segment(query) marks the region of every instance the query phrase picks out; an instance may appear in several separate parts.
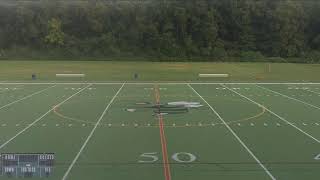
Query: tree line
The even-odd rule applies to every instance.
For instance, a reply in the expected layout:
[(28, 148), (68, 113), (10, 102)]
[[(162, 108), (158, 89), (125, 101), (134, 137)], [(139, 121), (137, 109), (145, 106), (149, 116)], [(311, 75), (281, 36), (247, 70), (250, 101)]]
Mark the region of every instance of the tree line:
[(7, 1), (0, 1), (0, 58), (4, 59), (17, 58), (35, 59), (48, 58), (62, 58), (79, 59), (83, 58), (104, 59), (112, 58), (127, 59), (171, 60), (202, 61), (266, 61), (285, 62), (289, 61), (296, 62), (320, 62), (320, 1), (316, 0), (183, 0), (106, 0), (76, 1), (70, 0), (60, 1), (38, 0), (25, 1), (13, 0)]

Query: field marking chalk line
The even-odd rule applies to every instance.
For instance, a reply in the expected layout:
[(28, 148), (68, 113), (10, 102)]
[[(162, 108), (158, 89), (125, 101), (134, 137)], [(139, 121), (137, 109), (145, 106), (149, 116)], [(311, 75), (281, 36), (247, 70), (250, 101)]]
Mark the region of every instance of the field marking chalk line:
[(6, 146), (6, 145), (12, 141), (21, 134), (28, 130), (31, 127), (36, 123), (41, 120), (57, 107), (63, 104), (67, 101), (69, 100), (84, 90), (90, 86), (92, 85), (90, 83), (89, 85), (83, 88), (79, 91), (78, 91), (70, 96), (66, 99), (61, 102), (53, 107), (48, 111), (44, 114), (38, 118), (26, 127), (20, 131), (14, 136), (12, 137), (8, 140), (2, 144), (1, 143), (0, 149), (1, 149)]
[(56, 86), (57, 85), (52, 85), (54, 86), (51, 86), (36, 92), (29, 95), (25, 96), (22, 98), (12, 102), (0, 107), (0, 110), (7, 107), (11, 105), (19, 102), (29, 98), (33, 96), (41, 93), (47, 90)]
[(304, 131), (289, 121), (282, 117), (277, 114), (264, 106), (253, 100), (245, 96), (222, 84), (220, 85), (228, 89), (238, 95), (246, 99), (254, 104), (255, 104), (260, 107), (264, 107), (267, 111), (281, 120), (285, 122), (299, 131), (304, 134), (318, 143), (320, 143), (320, 140), (319, 140), (308, 133)]
[(170, 166), (168, 158), (167, 143), (165, 134), (164, 127), (163, 117), (160, 111), (160, 96), (159, 87), (156, 85), (154, 85), (154, 91), (156, 104), (158, 107), (158, 117), (159, 125), (160, 137), (162, 152), (163, 161), (163, 165), (165, 180), (171, 180), (171, 173)]
[(225, 121), (220, 115), (205, 99), (189, 84), (187, 85), (192, 89), (194, 93), (198, 95), (209, 107), (216, 115), (226, 127), (233, 135), (238, 141), (247, 151), (252, 157), (260, 166), (272, 180), (276, 180), (276, 179), (271, 173), (261, 162), (247, 146), (233, 130)]
[(95, 125), (93, 129), (92, 129), (90, 133), (81, 147), (79, 151), (75, 157), (70, 165), (62, 178), (62, 180), (66, 180), (73, 167), (77, 161), (80, 156), (82, 152), (85, 148), (92, 137), (98, 126), (105, 115), (107, 111), (111, 105), (122, 89), (124, 87), (125, 83), (123, 83), (121, 87), (120, 87), (116, 93), (110, 101), (102, 113)]
[(282, 85), (280, 84), (285, 85), (285, 84), (290, 85), (320, 85), (320, 82), (206, 82), (186, 81), (167, 81), (159, 82), (147, 81), (143, 82), (114, 81), (116, 82), (108, 81), (107, 82), (101, 81), (94, 81), (80, 82), (82, 81), (76, 82), (62, 82), (57, 81), (53, 82), (10, 82), (0, 83), (1, 84), (6, 84), (11, 85), (9, 84), (26, 85), (32, 85), (30, 84), (38, 85), (52, 84), (73, 85), (85, 84), (102, 85), (120, 85), (124, 83), (128, 85), (150, 85), (157, 84), (162, 85), (160, 84), (167, 85), (189, 85), (187, 84), (196, 85), (196, 84), (203, 85), (208, 85), (213, 84), (211, 85), (229, 84), (242, 85), (240, 84), (247, 85), (262, 84), (269, 85), (267, 84), (273, 85), (271, 84), (278, 85), (276, 84)]
[(301, 100), (297, 99), (281, 93), (270, 89), (259, 85), (255, 85), (258, 87), (267, 91), (277, 94), (292, 100), (299, 102), (303, 104), (317, 109), (320, 110), (320, 107), (314, 105)]

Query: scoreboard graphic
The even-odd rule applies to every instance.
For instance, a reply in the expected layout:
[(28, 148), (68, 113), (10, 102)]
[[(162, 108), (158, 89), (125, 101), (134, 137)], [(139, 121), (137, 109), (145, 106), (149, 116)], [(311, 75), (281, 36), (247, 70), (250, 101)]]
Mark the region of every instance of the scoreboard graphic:
[(52, 174), (53, 170), (55, 156), (54, 153), (2, 153), (0, 156), (0, 175), (10, 177), (20, 178), (41, 177), (48, 177)]

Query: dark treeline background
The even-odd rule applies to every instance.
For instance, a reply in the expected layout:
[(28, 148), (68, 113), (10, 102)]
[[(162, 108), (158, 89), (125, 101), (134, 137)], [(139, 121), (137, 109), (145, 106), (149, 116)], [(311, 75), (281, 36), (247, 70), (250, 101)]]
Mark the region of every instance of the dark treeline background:
[(61, 58), (76, 59), (86, 58), (99, 59), (139, 59), (158, 60), (227, 61), (257, 61), (296, 62), (320, 62), (320, 0), (314, 0), (138, 0), (132, 1), (114, 0), (68, 1), (38, 0), (30, 1), (0, 0), (0, 59), (57, 59)]

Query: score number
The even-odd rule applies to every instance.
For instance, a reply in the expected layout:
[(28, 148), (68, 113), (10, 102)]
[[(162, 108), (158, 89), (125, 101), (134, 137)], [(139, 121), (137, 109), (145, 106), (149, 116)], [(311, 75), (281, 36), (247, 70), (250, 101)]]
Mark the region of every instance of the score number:
[[(177, 152), (179, 153), (174, 153), (171, 157), (171, 159), (177, 162), (182, 163), (190, 163), (196, 161), (197, 157), (194, 154), (186, 152)], [(148, 153), (144, 153), (140, 155), (141, 160), (137, 161), (140, 163), (153, 163), (159, 161), (158, 152), (150, 152)]]
[(54, 155), (52, 154), (40, 154), (39, 157), (40, 160), (54, 160)]

